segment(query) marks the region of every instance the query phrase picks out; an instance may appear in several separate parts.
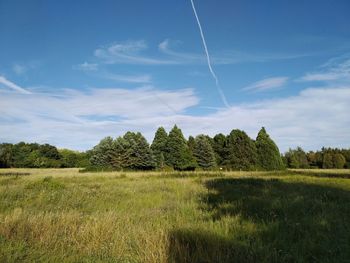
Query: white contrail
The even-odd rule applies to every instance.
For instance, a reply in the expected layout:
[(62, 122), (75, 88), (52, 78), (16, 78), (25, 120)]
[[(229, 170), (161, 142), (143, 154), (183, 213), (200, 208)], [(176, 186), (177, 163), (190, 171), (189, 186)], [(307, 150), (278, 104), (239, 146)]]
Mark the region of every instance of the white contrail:
[(1, 76), (0, 77), (0, 84), (2, 84), (20, 93), (25, 94), (31, 94), (31, 92), (23, 88), (22, 88), (14, 83), (6, 79), (5, 77)]
[(207, 63), (210, 71), (212, 75), (215, 80), (216, 86), (222, 100), (222, 101), (226, 107), (230, 107), (229, 103), (228, 103), (225, 95), (222, 89), (221, 89), (219, 81), (213, 69), (212, 68), (209, 54), (206, 43), (205, 39), (201, 25), (200, 21), (197, 14), (195, 6), (193, 0), (191, 0), (191, 2), (194, 14), (196, 18), (199, 29), (203, 44), (207, 59)]

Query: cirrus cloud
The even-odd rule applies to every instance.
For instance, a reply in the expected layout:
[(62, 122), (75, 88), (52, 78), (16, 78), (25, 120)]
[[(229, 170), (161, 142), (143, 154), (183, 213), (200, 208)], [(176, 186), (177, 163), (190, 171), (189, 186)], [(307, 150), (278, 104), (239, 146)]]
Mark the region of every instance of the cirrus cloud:
[(129, 130), (140, 131), (151, 141), (157, 127), (161, 125), (169, 129), (176, 123), (183, 129), (185, 135), (205, 133), (212, 135), (220, 132), (228, 134), (234, 127), (245, 130), (253, 139), (261, 126), (265, 126), (276, 141), (282, 151), (286, 150), (290, 147), (301, 146), (307, 149), (317, 149), (323, 146), (342, 147), (350, 147), (350, 120), (348, 116), (350, 109), (350, 86), (335, 86), (331, 88), (313, 88), (305, 89), (297, 95), (288, 97), (261, 101), (252, 103), (242, 103), (228, 108), (218, 109), (211, 113), (203, 115), (193, 115), (188, 111), (192, 107), (198, 105), (199, 99), (192, 89), (172, 90), (160, 90), (151, 86), (147, 86), (131, 90), (122, 88), (104, 89), (93, 88), (85, 91), (70, 89), (61, 90), (58, 94), (49, 93), (31, 94), (8, 92), (2, 92), (0, 99), (0, 141), (17, 142), (22, 140), (27, 141), (48, 142), (58, 146), (82, 150), (91, 148), (102, 138), (109, 135), (118, 136)]
[(287, 83), (288, 79), (288, 77), (274, 77), (272, 78), (268, 78), (255, 82), (252, 84), (242, 89), (244, 91), (251, 91), (255, 92), (268, 91), (274, 89), (279, 88), (283, 86)]

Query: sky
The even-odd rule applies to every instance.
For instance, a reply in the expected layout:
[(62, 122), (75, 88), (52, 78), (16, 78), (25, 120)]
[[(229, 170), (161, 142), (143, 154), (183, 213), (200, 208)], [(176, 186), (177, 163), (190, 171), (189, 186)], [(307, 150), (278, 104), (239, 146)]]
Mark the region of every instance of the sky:
[(129, 131), (141, 131), (151, 143), (157, 127), (162, 126), (169, 131), (175, 123), (181, 128), (185, 136), (203, 134), (214, 135), (218, 133), (228, 134), (232, 129), (241, 129), (254, 139), (261, 127), (265, 127), (282, 152), (300, 146), (306, 150), (317, 150), (324, 146), (350, 148), (350, 2), (346, 0), (297, 0), (293, 1), (285, 0), (193, 0), (198, 22), (190, 0), (123, 0), (78, 1), (30, 0), (0, 0), (0, 142), (16, 143), (21, 141), (53, 144), (60, 148), (83, 150), (90, 149), (106, 136), (118, 137)]

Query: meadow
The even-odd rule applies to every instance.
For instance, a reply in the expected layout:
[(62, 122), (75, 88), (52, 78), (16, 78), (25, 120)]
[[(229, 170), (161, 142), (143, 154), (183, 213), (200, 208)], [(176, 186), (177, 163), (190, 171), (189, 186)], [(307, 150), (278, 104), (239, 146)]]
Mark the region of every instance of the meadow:
[(280, 172), (123, 172), (79, 173), (79, 169), (0, 169), (0, 262), (189, 262), (350, 262), (350, 170), (292, 170)]

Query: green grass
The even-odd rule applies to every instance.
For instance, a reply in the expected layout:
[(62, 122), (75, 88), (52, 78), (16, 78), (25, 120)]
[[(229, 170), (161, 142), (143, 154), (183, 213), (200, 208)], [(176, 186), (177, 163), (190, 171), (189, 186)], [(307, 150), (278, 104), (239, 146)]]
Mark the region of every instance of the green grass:
[(188, 172), (184, 173), (130, 172), (79, 173), (77, 169), (1, 169), (0, 174), (0, 262), (188, 262), (350, 262), (350, 179), (343, 175), (350, 174), (350, 170), (266, 172)]

